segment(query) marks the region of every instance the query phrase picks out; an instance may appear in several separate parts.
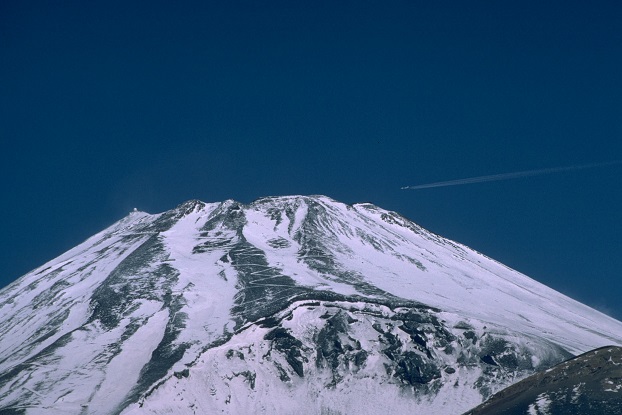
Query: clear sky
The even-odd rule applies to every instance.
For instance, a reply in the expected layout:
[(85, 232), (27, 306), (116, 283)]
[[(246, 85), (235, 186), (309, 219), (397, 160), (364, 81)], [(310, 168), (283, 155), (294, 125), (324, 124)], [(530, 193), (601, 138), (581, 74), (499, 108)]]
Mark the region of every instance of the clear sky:
[(466, 244), (562, 292), (622, 319), (622, 164), (510, 180), (404, 191), (401, 187), (480, 176), (622, 160), (622, 4), (617, 1), (279, 1), (58, 1), (2, 0), (0, 4), (0, 165), (2, 200), (0, 204), (0, 286), (5, 285), (126, 215), (133, 207), (156, 214), (194, 197), (210, 203), (231, 198), (245, 203), (266, 195), (324, 194), (347, 203), (370, 202), (402, 214), (434, 232)]

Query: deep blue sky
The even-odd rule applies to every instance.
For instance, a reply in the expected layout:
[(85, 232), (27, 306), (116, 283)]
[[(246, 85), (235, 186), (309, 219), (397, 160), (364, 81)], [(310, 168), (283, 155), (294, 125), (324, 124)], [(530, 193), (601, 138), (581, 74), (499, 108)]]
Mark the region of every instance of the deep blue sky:
[(324, 194), (347, 203), (367, 201), (399, 212), (432, 231), (468, 245), (580, 301), (622, 318), (622, 165), (498, 182), (413, 191), (399, 190), (403, 186), (490, 174), (592, 163), (622, 159), (622, 7), (619, 2), (525, 1), (508, 2), (454, 1), (233, 1), (169, 2), (86, 1), (64, 2), (0, 1), (0, 167), (3, 201), (0, 205), (0, 286), (53, 258), (136, 208), (156, 214), (193, 197), (209, 202), (232, 198), (246, 203), (265, 195)]

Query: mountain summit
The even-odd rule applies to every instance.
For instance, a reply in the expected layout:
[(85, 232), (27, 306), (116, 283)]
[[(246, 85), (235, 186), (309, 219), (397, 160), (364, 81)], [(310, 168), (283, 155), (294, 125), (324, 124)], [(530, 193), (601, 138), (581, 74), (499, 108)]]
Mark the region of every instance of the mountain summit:
[(172, 210), (154, 215), (136, 211), (57, 258), (28, 273), (0, 292), (0, 414), (187, 414), (222, 413), (307, 414), (396, 413), (457, 414), (467, 411), (501, 389), (565, 360), (598, 347), (622, 344), (622, 323), (573, 300), (465, 246), (432, 233), (397, 214), (369, 204), (346, 205), (323, 196), (267, 197), (246, 205), (230, 200), (220, 203), (186, 202)]

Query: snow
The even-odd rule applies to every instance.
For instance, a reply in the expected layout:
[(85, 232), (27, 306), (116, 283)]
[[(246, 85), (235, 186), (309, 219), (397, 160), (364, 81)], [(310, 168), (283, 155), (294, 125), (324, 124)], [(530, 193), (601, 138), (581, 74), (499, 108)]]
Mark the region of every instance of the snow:
[[(214, 220), (236, 205), (234, 201), (189, 204), (164, 231), (155, 226), (170, 212), (154, 215), (136, 211), (55, 259), (29, 273), (0, 292), (0, 375), (21, 368), (9, 384), (0, 384), (0, 406), (29, 406), (28, 415), (52, 410), (98, 414), (113, 413), (130, 392), (170, 324), (183, 325), (170, 347), (185, 346), (185, 352), (166, 374), (162, 384), (141, 407), (128, 407), (127, 414), (168, 413), (184, 409), (191, 413), (190, 401), (209, 413), (226, 407), (244, 413), (330, 413), (362, 413), (411, 410), (426, 413), (455, 413), (482, 400), (481, 394), (472, 387), (480, 373), (464, 369), (443, 376), (446, 381), (434, 403), (402, 395), (392, 382), (375, 377), (374, 372), (383, 373), (383, 356), (370, 354), (367, 373), (352, 377), (344, 387), (328, 392), (319, 372), (300, 380), (293, 376), (291, 385), (278, 381), (279, 371), (260, 357), (268, 352), (267, 330), (249, 322), (233, 331), (240, 320), (231, 309), (266, 301), (261, 297), (248, 302), (240, 291), (238, 271), (229, 258), (231, 248), (244, 242), (258, 250), (267, 264), (257, 265), (252, 284), (258, 287), (279, 287), (275, 275), (287, 276), (299, 287), (371, 299), (411, 300), (439, 310), (434, 314), (450, 328), (467, 324), (479, 333), (495, 333), (535, 352), (530, 358), (535, 367), (547, 358), (547, 347), (553, 343), (575, 354), (610, 344), (622, 344), (622, 324), (539, 283), (467, 247), (434, 234), (390, 212), (368, 204), (348, 206), (325, 197), (266, 198), (241, 208), (243, 220), (240, 230)], [(310, 328), (322, 325), (321, 313), (332, 307), (347, 306), (336, 301), (310, 310), (293, 300), (281, 313), (293, 313), (282, 325), (308, 341), (314, 336)], [(118, 325), (110, 327), (93, 317), (93, 295), (106, 283), (111, 293), (129, 296), (120, 305)], [(377, 348), (377, 333), (367, 330), (371, 322), (364, 319), (352, 326), (366, 348)], [(244, 362), (225, 357), (228, 350), (254, 345)], [(194, 363), (190, 377), (177, 379), (172, 373), (181, 370)], [(377, 311), (388, 318), (396, 310), (377, 304)], [(352, 300), (347, 309), (365, 309), (369, 303)], [(243, 373), (250, 366), (256, 375), (256, 388)], [(312, 255), (304, 249), (309, 238), (319, 243)], [(544, 411), (547, 404), (544, 397), (532, 411)], [(162, 251), (141, 251), (152, 242)], [(141, 325), (128, 337), (132, 323)], [(313, 409), (306, 408), (309, 402), (316, 402)], [(278, 403), (269, 397), (283, 396)], [(197, 250), (204, 243), (209, 249)], [(453, 387), (457, 379), (462, 387)]]
[(606, 379), (605, 382), (606, 383), (608, 387), (604, 388), (605, 393), (606, 392), (611, 392), (616, 393), (622, 390), (622, 384), (619, 379), (616, 379), (618, 383), (611, 379)]
[(552, 402), (547, 394), (540, 394), (537, 398), (535, 403), (531, 404), (528, 409), (528, 415), (551, 415), (549, 408)]
[[(387, 224), (382, 228), (370, 230), (380, 238), (391, 239), (397, 234), (403, 242), (396, 250), (398, 254), (416, 256), (426, 268), (424, 272), (412, 265), (400, 263), (396, 256), (387, 256), (358, 242), (348, 243), (357, 258), (364, 258), (364, 261), (350, 261), (344, 266), (366, 274), (375, 285), (393, 294), (415, 299), (429, 305), (506, 327), (510, 326), (527, 334), (543, 336), (575, 353), (614, 343), (620, 344), (620, 334), (611, 328), (620, 326), (620, 322), (571, 299), (462, 245), (438, 237), (427, 232), (416, 236), (409, 230), (394, 224)], [(355, 206), (358, 212), (368, 217), (379, 219), (378, 209), (373, 211)], [(518, 309), (523, 318), (516, 319)]]
[[(300, 378), (293, 374), (288, 382), (274, 381), (279, 375), (268, 362), (276, 361), (286, 368), (288, 364), (272, 351), (268, 361), (260, 359), (271, 351), (270, 344), (263, 337), (271, 330), (252, 325), (239, 332), (225, 345), (213, 348), (203, 354), (197, 364), (191, 368), (191, 377), (171, 380), (155, 391), (151, 397), (140, 404), (130, 406), (123, 415), (179, 413), (189, 409), (196, 409), (204, 413), (219, 413), (294, 414), (299, 413), (316, 414), (383, 413), (388, 411), (396, 413), (419, 412), (429, 414), (461, 413), (463, 409), (481, 402), (480, 394), (473, 387), (457, 388), (450, 381), (440, 393), (440, 404), (416, 397), (397, 388), (391, 378), (383, 375), (386, 358), (381, 354), (373, 354), (369, 356), (365, 367), (344, 383), (335, 388), (326, 388), (329, 379), (311, 365), (305, 366), (305, 378)], [(321, 316), (339, 307), (357, 308), (357, 304), (334, 302), (315, 308), (306, 307), (304, 302), (297, 302), (281, 312), (281, 316), (292, 314), (292, 318), (285, 321), (284, 327), (292, 331), (297, 338), (305, 340), (313, 337), (313, 328), (323, 321)], [(373, 339), (379, 334), (370, 328), (371, 321), (365, 322), (365, 317), (361, 314), (359, 322), (354, 324), (352, 334), (357, 338), (369, 338), (367, 347), (373, 349)], [(452, 375), (471, 386), (479, 376), (475, 370)], [(387, 314), (387, 323), (394, 312), (383, 306), (378, 306), (377, 310)], [(241, 373), (254, 373), (254, 387)], [(240, 350), (244, 355), (243, 359), (234, 354), (228, 353), (232, 350)], [(316, 351), (309, 349), (307, 356), (310, 360)], [(369, 304), (359, 303), (361, 310)]]
[(146, 323), (138, 329), (136, 333), (123, 344), (122, 351), (109, 362), (106, 369), (106, 376), (99, 388), (91, 398), (88, 406), (90, 414), (105, 414), (113, 412), (116, 407), (122, 403), (124, 396), (119, 391), (129, 391), (137, 381), (141, 370), (150, 360), (151, 354), (163, 337), (165, 327), (169, 317), (168, 312), (164, 310), (155, 313), (152, 317), (148, 318)]

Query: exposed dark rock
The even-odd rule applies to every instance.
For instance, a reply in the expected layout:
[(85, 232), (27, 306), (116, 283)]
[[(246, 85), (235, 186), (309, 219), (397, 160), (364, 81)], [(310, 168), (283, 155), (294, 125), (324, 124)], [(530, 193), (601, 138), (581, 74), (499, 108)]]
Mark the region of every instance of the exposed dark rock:
[(229, 349), (226, 354), (226, 358), (229, 359), (233, 359), (231, 358), (236, 357), (240, 359), (241, 360), (245, 360), (245, 355), (241, 352), (236, 350), (230, 349)]
[(284, 355), (286, 360), (299, 377), (304, 377), (303, 358), (301, 352), (302, 342), (299, 340), (294, 338), (286, 329), (280, 327), (271, 331), (264, 336), (264, 340), (271, 340), (273, 347)]
[(492, 356), (488, 355), (485, 355), (480, 358), (482, 362), (483, 362), (490, 365), (497, 366), (498, 366), (497, 361), (496, 363), (494, 359)]
[(256, 372), (246, 371), (241, 372), (237, 373), (233, 373), (235, 377), (242, 376), (244, 377), (247, 382), (248, 382), (251, 389), (255, 389), (256, 376)]
[(426, 362), (421, 356), (414, 352), (408, 351), (401, 355), (397, 362), (397, 368), (394, 376), (399, 377), (412, 385), (428, 383), (434, 379), (440, 378), (440, 372), (438, 368), (430, 362)]
[(173, 374), (177, 379), (186, 378), (189, 376), (189, 369), (187, 368), (181, 371), (175, 372)]
[(465, 338), (470, 339), (474, 345), (475, 344), (477, 343), (477, 335), (472, 331), (465, 331), (463, 334)]

